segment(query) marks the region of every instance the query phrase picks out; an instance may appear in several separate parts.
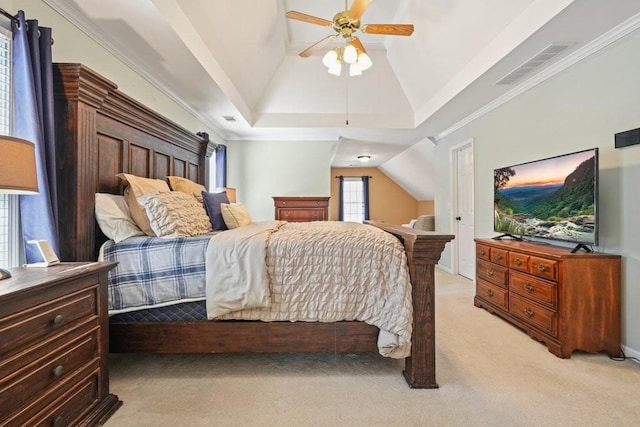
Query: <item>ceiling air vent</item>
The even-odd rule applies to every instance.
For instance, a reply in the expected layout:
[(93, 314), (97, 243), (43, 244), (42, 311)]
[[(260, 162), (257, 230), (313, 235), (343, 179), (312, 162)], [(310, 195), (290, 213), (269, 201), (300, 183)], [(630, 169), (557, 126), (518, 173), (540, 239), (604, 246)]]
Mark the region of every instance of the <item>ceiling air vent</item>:
[(537, 54), (495, 83), (497, 85), (506, 85), (515, 83), (543, 65), (547, 63), (571, 46), (576, 43), (552, 43)]
[(235, 122), (237, 121), (235, 117), (234, 116), (226, 115), (224, 116), (222, 116), (225, 121), (230, 122)]

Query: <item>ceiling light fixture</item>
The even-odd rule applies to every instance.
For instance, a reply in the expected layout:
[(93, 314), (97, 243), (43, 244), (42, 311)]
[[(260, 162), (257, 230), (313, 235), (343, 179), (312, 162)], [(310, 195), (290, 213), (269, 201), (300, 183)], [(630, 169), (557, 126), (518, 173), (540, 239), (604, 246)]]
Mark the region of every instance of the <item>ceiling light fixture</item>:
[(371, 158), (371, 156), (367, 155), (361, 155), (356, 158), (362, 163), (367, 163)]
[(323, 58), (322, 62), (328, 69), (329, 73), (337, 76), (341, 75), (343, 62), (349, 66), (349, 76), (354, 76), (361, 75), (363, 70), (364, 71), (368, 69), (372, 66), (372, 61), (366, 52), (362, 49), (358, 48), (349, 42), (345, 47), (337, 47), (328, 51)]

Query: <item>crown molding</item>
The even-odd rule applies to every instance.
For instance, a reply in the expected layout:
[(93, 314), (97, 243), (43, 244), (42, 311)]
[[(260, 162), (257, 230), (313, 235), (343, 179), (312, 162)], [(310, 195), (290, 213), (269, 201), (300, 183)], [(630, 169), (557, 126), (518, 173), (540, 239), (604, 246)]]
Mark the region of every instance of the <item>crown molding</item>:
[(88, 25), (85, 19), (79, 15), (76, 11), (65, 2), (54, 0), (44, 0), (42, 1), (54, 10), (98, 44), (151, 84), (183, 109), (203, 123), (207, 125), (214, 134), (210, 136), (210, 140), (219, 144), (224, 144), (229, 136), (215, 123), (203, 116), (188, 105), (176, 93), (156, 79), (148, 72), (136, 63), (135, 59), (131, 57), (111, 43), (107, 35), (94, 26)]
[(595, 39), (591, 42), (571, 53), (514, 88), (456, 123), (439, 134), (432, 138), (437, 142), (442, 139), (518, 96), (530, 89), (542, 83), (548, 79), (605, 48), (617, 41), (632, 33), (640, 28), (640, 13), (639, 13)]

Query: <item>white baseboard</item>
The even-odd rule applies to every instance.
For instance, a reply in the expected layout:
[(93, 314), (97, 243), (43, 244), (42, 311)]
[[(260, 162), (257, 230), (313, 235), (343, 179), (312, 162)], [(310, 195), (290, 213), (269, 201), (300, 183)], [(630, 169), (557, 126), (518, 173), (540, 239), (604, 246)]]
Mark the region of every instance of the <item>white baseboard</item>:
[(453, 272), (451, 268), (446, 266), (444, 266), (440, 264), (436, 264), (435, 267), (447, 273), (452, 274), (453, 274)]
[(640, 364), (640, 352), (636, 350), (629, 347), (622, 345), (622, 349), (626, 357), (631, 357), (635, 358), (631, 360), (635, 361), (635, 362)]

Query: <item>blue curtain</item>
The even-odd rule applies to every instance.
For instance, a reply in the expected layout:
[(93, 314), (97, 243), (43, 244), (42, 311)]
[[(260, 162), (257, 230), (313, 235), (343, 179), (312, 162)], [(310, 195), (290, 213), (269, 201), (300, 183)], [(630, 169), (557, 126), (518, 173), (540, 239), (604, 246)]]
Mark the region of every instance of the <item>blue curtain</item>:
[[(58, 255), (57, 206), (53, 99), (52, 46), (51, 28), (38, 27), (38, 20), (25, 21), (24, 12), (20, 10), (12, 23), (13, 41), (13, 72), (12, 76), (14, 107), (13, 135), (35, 143), (36, 160), (39, 194), (35, 195), (20, 196), (20, 213), (23, 236), (25, 243), (29, 240), (47, 240)], [(25, 244), (26, 259), (29, 264), (43, 260), (36, 246)]]
[(215, 154), (216, 168), (216, 187), (227, 187), (227, 150), (225, 145), (219, 144), (216, 148)]
[(363, 190), (364, 212), (364, 220), (368, 220), (370, 219), (369, 208), (369, 176), (362, 176), (363, 186)]
[(343, 200), (344, 178), (343, 176), (339, 176), (339, 197), (338, 204), (339, 202), (338, 220), (340, 221), (344, 221), (344, 211)]

